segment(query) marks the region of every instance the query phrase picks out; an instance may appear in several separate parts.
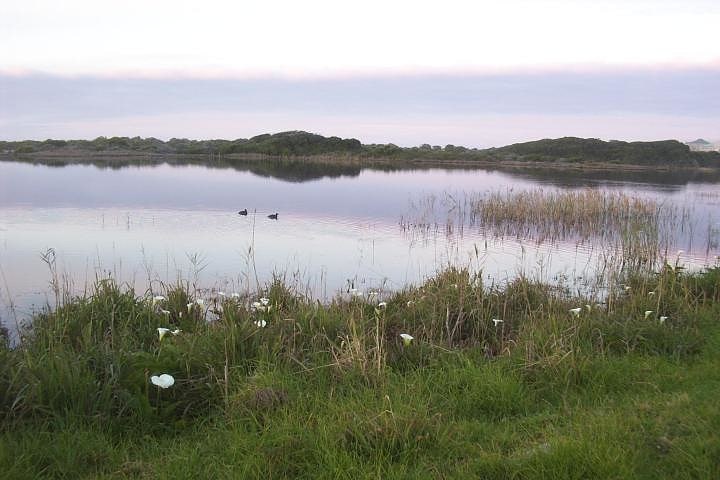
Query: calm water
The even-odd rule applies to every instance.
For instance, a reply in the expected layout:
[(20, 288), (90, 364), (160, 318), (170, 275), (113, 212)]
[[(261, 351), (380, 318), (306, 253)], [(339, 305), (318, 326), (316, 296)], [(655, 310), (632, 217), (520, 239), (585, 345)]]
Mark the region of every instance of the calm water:
[[(672, 175), (620, 174), (591, 178), (584, 174), (563, 174), (559, 172), (511, 173), (483, 170), (412, 170), (394, 171), (362, 170), (334, 171), (331, 177), (315, 172), (285, 171), (280, 167), (255, 171), (187, 166), (155, 165), (108, 169), (85, 165), (54, 167), (6, 161), (0, 163), (0, 318), (9, 324), (52, 302), (49, 292), (50, 271), (40, 255), (52, 248), (58, 271), (77, 293), (98, 276), (112, 275), (144, 292), (150, 282), (187, 279), (202, 288), (248, 292), (278, 273), (311, 295), (327, 300), (352, 283), (358, 288), (394, 290), (419, 281), (450, 264), (481, 268), (488, 279), (500, 281), (514, 276), (521, 270), (550, 278), (575, 278), (585, 276), (599, 249), (595, 246), (567, 241), (551, 245), (537, 245), (530, 239), (494, 239), (471, 227), (459, 235), (419, 235), (401, 230), (400, 220), (410, 214), (410, 204), (428, 196), (511, 189), (591, 187), (623, 191), (660, 200), (667, 206), (682, 206), (689, 211), (691, 228), (677, 233), (671, 247), (687, 251), (682, 260), (695, 266), (714, 262), (719, 251), (716, 244), (707, 240), (709, 232), (720, 231), (720, 181)], [(252, 213), (245, 218), (236, 214), (244, 207)], [(278, 211), (277, 222), (265, 217)]]

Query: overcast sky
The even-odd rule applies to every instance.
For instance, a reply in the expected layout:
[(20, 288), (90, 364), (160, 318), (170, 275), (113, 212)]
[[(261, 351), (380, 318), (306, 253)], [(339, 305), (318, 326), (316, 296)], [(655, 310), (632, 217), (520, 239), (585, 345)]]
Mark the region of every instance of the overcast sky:
[(572, 135), (623, 139), (696, 138), (720, 139), (720, 42), (717, 38), (720, 4), (717, 0), (672, 1), (560, 0), (549, 1), (507, 0), (501, 2), (463, 1), (240, 1), (125, 1), (121, 2), (4, 0), (0, 8), (0, 139), (87, 138), (116, 135), (205, 138), (236, 138), (293, 128), (358, 138), (365, 142), (456, 144), (487, 146), (545, 137)]

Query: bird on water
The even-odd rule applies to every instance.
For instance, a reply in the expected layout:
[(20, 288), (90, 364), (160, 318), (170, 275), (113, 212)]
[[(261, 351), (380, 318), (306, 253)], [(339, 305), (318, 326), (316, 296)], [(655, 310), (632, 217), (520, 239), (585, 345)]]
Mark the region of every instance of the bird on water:
[(248, 214), (248, 213), (247, 209), (244, 209), (240, 211), (239, 210), (238, 214), (243, 216), (247, 216)]
[(278, 218), (278, 213), (273, 213), (275, 214), (271, 214), (267, 216), (270, 219), (277, 220)]

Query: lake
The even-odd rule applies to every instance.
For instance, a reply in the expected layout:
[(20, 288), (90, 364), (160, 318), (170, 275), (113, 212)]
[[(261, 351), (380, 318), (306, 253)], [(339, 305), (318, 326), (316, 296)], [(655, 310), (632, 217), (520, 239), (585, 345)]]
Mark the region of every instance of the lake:
[[(452, 203), (466, 194), (537, 189), (564, 190), (588, 188), (618, 191), (660, 202), (664, 208), (679, 208), (685, 217), (682, 228), (670, 233), (669, 250), (684, 250), (681, 261), (693, 268), (714, 263), (720, 251), (720, 180), (697, 173), (617, 172), (593, 173), (531, 170), (503, 171), (464, 169), (382, 170), (350, 168), (300, 170), (282, 164), (244, 168), (160, 164), (104, 168), (91, 165), (51, 166), (2, 160), (0, 170), (0, 318), (9, 326), (55, 301), (50, 289), (51, 265), (64, 285), (79, 294), (97, 278), (110, 276), (135, 287), (139, 295), (151, 285), (186, 280), (199, 289), (246, 292), (255, 290), (276, 275), (306, 294), (325, 302), (349, 288), (393, 291), (418, 282), (450, 264), (482, 271), (487, 280), (500, 283), (522, 272), (550, 280), (562, 279), (571, 283), (590, 276), (602, 246), (573, 238), (541, 244), (531, 238), (497, 236), (481, 225), (449, 225), (442, 211), (452, 216)], [(428, 197), (436, 199), (436, 226), (421, 232), (403, 227)], [(248, 216), (237, 215), (242, 208), (250, 211)], [(278, 212), (277, 221), (266, 216)]]

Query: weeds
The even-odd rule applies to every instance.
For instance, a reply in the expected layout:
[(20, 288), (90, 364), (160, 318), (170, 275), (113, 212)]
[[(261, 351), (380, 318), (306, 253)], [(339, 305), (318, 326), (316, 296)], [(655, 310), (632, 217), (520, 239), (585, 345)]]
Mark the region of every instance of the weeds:
[[(0, 441), (11, 454), (0, 454), (0, 461), (9, 473), (74, 471), (78, 475), (109, 476), (158, 475), (158, 471), (180, 473), (175, 466), (153, 463), (154, 454), (205, 443), (204, 455), (176, 459), (198, 475), (306, 477), (351, 478), (374, 475), (362, 465), (374, 465), (388, 476), (424, 476), (439, 462), (457, 476), (540, 478), (559, 475), (633, 477), (658, 448), (668, 450), (661, 471), (676, 473), (687, 466), (687, 458), (675, 453), (684, 444), (699, 458), (698, 471), (711, 474), (718, 465), (705, 457), (692, 437), (664, 426), (675, 421), (648, 412), (624, 425), (618, 412), (587, 411), (587, 407), (664, 409), (665, 393), (684, 381), (683, 367), (703, 369), (717, 356), (718, 266), (693, 274), (670, 264), (655, 274), (628, 276), (601, 303), (524, 277), (502, 285), (486, 284), (468, 270), (448, 269), (419, 286), (381, 297), (342, 294), (326, 306), (302, 297), (275, 280), (253, 296), (207, 294), (203, 301), (184, 284), (140, 296), (108, 279), (99, 280), (90, 293), (36, 317), (17, 346), (0, 345), (0, 413), (4, 420)], [(80, 442), (74, 458), (86, 467), (75, 471), (70, 456), (61, 461), (62, 448), (41, 452), (32, 432), (57, 440), (60, 430), (69, 444)], [(174, 385), (162, 389), (149, 383), (149, 377), (163, 373), (174, 376)], [(638, 422), (649, 422), (653, 437), (643, 438)], [(157, 327), (182, 331), (159, 338)], [(698, 435), (710, 435), (711, 428), (700, 425)], [(413, 335), (412, 343), (402, 342), (401, 333)], [(629, 453), (619, 448), (617, 442), (640, 453)], [(221, 461), (213, 449), (229, 457)], [(568, 410), (575, 419), (562, 418)]]

